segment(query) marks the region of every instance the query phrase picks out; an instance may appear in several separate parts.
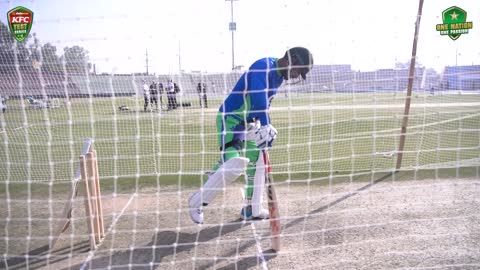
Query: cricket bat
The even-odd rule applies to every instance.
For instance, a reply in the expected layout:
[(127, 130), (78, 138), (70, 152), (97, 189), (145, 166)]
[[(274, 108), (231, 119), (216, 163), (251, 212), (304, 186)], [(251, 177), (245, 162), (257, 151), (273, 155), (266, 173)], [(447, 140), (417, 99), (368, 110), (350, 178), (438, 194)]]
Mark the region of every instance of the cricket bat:
[(269, 215), (271, 234), (271, 248), (276, 251), (280, 251), (280, 240), (281, 228), (279, 211), (277, 197), (274, 189), (274, 185), (273, 178), (271, 173), (272, 171), (268, 153), (266, 150), (263, 150), (263, 155), (265, 166), (266, 166), (265, 171), (265, 175), (267, 190), (268, 203)]

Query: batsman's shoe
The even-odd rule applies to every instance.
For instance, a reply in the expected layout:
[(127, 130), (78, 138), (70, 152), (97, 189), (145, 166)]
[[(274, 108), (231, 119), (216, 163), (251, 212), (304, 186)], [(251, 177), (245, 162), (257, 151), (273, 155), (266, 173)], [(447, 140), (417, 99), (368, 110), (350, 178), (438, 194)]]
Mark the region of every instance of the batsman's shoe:
[(194, 193), (189, 199), (188, 203), (189, 207), (189, 211), (190, 217), (192, 220), (194, 222), (198, 224), (203, 224), (204, 220), (204, 215), (203, 210), (201, 204), (200, 206), (196, 206), (199, 204), (195, 202), (196, 193)]
[(260, 209), (260, 211), (259, 215), (255, 216), (254, 217), (252, 211), (252, 207), (253, 206), (249, 205), (247, 206), (246, 206), (241, 209), (240, 218), (243, 220), (258, 220), (269, 219), (269, 213), (267, 209)]
[(204, 220), (203, 208), (190, 208), (189, 212), (191, 217), (192, 221), (198, 224), (203, 224)]

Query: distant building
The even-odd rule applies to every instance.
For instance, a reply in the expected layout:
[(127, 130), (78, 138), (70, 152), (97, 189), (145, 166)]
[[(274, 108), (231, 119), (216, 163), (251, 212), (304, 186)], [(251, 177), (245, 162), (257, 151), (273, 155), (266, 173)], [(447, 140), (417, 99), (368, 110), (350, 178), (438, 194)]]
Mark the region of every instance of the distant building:
[(19, 74), (15, 73), (7, 74), (0, 74), (0, 91), (3, 95), (12, 97), (29, 96), (40, 97), (44, 98), (49, 97), (61, 97), (74, 95), (78, 93), (79, 88), (77, 84), (72, 80), (72, 76), (65, 76), (65, 72), (55, 72), (46, 71), (42, 72), (21, 72), (21, 79), (19, 78)]
[(314, 84), (319, 86), (319, 91), (332, 91), (339, 92), (352, 91), (351, 81), (353, 80), (353, 73), (351, 69), (351, 65), (346, 64), (344, 65), (341, 64), (337, 65), (314, 65), (308, 76), (308, 80), (310, 84)]
[(475, 90), (480, 91), (480, 65), (471, 65), (469, 66), (447, 66), (444, 70), (442, 76), (440, 87), (445, 90), (456, 90), (471, 91)]
[[(353, 71), (350, 65), (346, 64), (344, 65), (314, 65), (308, 77), (309, 83), (317, 85), (317, 91), (340, 92), (371, 92), (394, 91), (404, 91), (407, 89), (409, 74), (409, 68), (381, 69), (370, 71)], [(413, 89), (430, 89), (438, 84), (438, 74), (432, 69), (427, 69), (423, 67), (418, 67), (415, 69)]]

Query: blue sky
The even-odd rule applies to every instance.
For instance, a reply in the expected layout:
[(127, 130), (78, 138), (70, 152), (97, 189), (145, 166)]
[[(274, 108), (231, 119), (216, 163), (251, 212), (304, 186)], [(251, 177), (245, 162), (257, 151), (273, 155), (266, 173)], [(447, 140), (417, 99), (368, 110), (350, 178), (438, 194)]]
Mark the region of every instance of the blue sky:
[[(80, 45), (88, 49), (91, 62), (95, 63), (100, 72), (116, 72), (120, 73), (141, 72), (145, 70), (145, 49), (149, 51), (150, 71), (158, 73), (178, 73), (180, 63), (184, 71), (224, 72), (231, 70), (231, 32), (227, 29), (230, 18), (230, 1), (218, 0), (137, 1), (125, 0), (91, 0), (75, 1), (63, 0), (23, 1), (0, 1), (1, 20), (6, 23), (6, 11), (20, 5), (31, 9), (35, 16), (32, 32), (36, 32), (42, 43), (51, 42), (61, 51), (65, 46)], [(379, 68), (392, 68), (396, 60), (404, 62), (410, 59), (418, 1), (344, 0), (331, 1), (315, 0), (234, 0), (234, 19), (238, 25), (235, 34), (235, 64), (247, 66), (257, 59), (266, 56), (281, 57), (288, 47), (305, 46), (312, 51), (316, 64), (351, 64), (355, 70), (373, 70)], [(446, 65), (461, 65), (480, 64), (480, 0), (449, 1), (439, 0), (435, 1), (425, 1), (423, 11), (417, 56), (422, 63), (439, 71)], [(456, 42), (434, 30), (436, 24), (442, 23), (441, 12), (454, 4), (469, 12), (466, 20), (474, 22), (469, 34), (462, 35)]]

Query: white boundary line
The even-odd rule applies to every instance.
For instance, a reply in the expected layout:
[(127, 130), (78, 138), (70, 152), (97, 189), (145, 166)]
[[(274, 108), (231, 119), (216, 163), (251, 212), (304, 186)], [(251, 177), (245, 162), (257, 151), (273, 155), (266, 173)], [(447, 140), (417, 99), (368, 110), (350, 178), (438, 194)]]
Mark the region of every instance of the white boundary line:
[[(339, 103), (340, 104), (332, 104), (310, 105), (308, 104), (300, 106), (301, 105), (285, 106), (276, 106), (274, 105), (270, 107), (270, 111), (283, 111), (288, 110), (292, 111), (315, 110), (313, 111), (321, 110), (344, 109), (381, 109), (404, 108), (404, 103), (382, 104), (351, 104), (347, 103), (343, 104)], [(440, 102), (434, 103), (412, 103), (410, 107), (419, 108), (437, 108), (460, 107), (480, 107), (480, 102), (465, 102), (461, 103), (455, 102), (444, 103)], [(202, 109), (206, 112), (217, 112), (219, 108), (210, 108), (208, 109)]]
[[(312, 105), (279, 107), (272, 106), (269, 110), (276, 111), (284, 111), (285, 109), (293, 111), (302, 111), (307, 109), (312, 110), (320, 110), (343, 109), (385, 109), (400, 108), (404, 108), (405, 105), (402, 102), (397, 104), (357, 104), (359, 105), (351, 104), (343, 104), (333, 105), (329, 104), (321, 105)], [(466, 102), (464, 103), (412, 103), (411, 107), (418, 108), (435, 108), (458, 107), (480, 107), (480, 102)]]
[(265, 259), (260, 243), (260, 236), (256, 233), (256, 229), (254, 225), (254, 222), (250, 222), (251, 226), (256, 243), (257, 253), (258, 251), (258, 256), (260, 259), (262, 263), (262, 269), (267, 270), (268, 268)]
[[(257, 253), (258, 251), (258, 256), (260, 259), (262, 263), (262, 269), (267, 270), (268, 268), (265, 259), (260, 242), (260, 238), (261, 239), (257, 233), (256, 232), (256, 228), (254, 224), (254, 222), (250, 222), (250, 227), (252, 228), (253, 234), (256, 243)], [(245, 198), (245, 194), (243, 188), (240, 188), (240, 191), (242, 195), (242, 198)]]
[(82, 270), (86, 269), (88, 263), (92, 260), (95, 255), (95, 251), (99, 249), (102, 243), (103, 243), (107, 236), (113, 229), (118, 221), (130, 204), (132, 202), (133, 198), (138, 196), (138, 194), (134, 193), (129, 200), (125, 206), (120, 212), (120, 214), (116, 217), (105, 234), (104, 238), (100, 240), (99, 244), (97, 245), (95, 249), (90, 251), (88, 256), (85, 260), (81, 267), (78, 269)]
[(18, 127), (13, 128), (12, 131), (16, 131), (21, 129), (25, 129), (33, 126), (35, 124), (31, 124), (27, 125), (23, 125)]
[[(316, 105), (308, 104), (302, 105), (284, 106), (274, 105), (268, 110), (273, 111), (279, 111), (283, 112), (290, 111), (303, 111), (307, 110), (314, 111), (341, 110), (364, 109), (375, 109), (382, 110), (401, 109), (405, 107), (404, 103), (382, 104), (356, 104), (344, 103), (335, 104), (325, 103), (327, 104)], [(441, 103), (412, 103), (410, 108), (457, 108), (455, 107), (462, 108), (480, 107), (480, 102), (447, 103)], [(165, 114), (143, 114), (143, 112), (139, 112), (134, 114), (122, 116), (122, 119), (136, 118), (143, 118), (160, 117)], [(218, 108), (198, 109), (186, 109), (181, 111), (187, 114), (202, 112), (208, 114), (215, 114), (218, 112)], [(102, 120), (108, 120), (108, 118), (102, 118)], [(87, 118), (85, 122), (89, 121)]]

